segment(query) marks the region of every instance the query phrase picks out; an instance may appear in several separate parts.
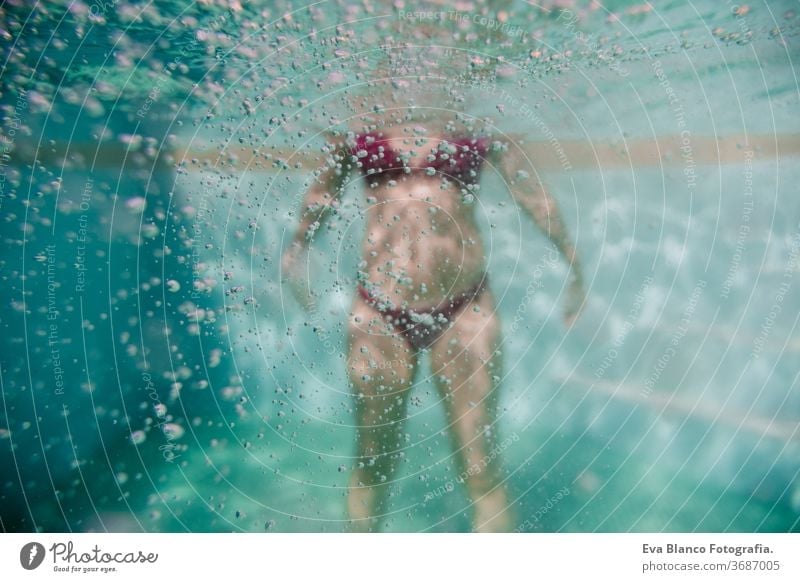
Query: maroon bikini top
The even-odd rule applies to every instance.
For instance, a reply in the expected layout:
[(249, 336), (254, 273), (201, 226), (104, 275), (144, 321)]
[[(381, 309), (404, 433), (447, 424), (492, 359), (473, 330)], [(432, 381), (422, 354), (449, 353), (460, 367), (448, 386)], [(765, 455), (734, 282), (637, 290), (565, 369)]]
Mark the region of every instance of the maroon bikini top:
[[(482, 165), (489, 147), (489, 138), (484, 136), (476, 138), (465, 137), (449, 140), (442, 140), (421, 165), (413, 167), (409, 166), (400, 153), (390, 146), (391, 139), (383, 137), (381, 133), (369, 132), (357, 135), (355, 144), (350, 151), (356, 157), (362, 173), (371, 176), (390, 176), (399, 172), (423, 171), (431, 175), (439, 174), (465, 183), (477, 183)], [(403, 137), (395, 139), (412, 139)]]

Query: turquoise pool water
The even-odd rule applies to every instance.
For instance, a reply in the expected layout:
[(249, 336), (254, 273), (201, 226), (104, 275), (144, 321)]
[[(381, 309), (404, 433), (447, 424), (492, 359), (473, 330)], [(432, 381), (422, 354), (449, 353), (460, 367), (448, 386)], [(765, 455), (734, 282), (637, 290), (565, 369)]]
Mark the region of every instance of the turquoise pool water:
[[(2, 218), (4, 244), (0, 432), (2, 528), (7, 531), (343, 531), (347, 479), (354, 453), (353, 409), (344, 369), (344, 330), (363, 231), (363, 184), (351, 185), (335, 225), (319, 234), (312, 255), (313, 280), (320, 298), (312, 314), (303, 313), (279, 281), (279, 256), (294, 231), (298, 207), (325, 130), (355, 113), (341, 97), (362, 95), (365, 107), (379, 107), (366, 84), (392, 65), (398, 79), (424, 76), (440, 94), (458, 93), (450, 108), (479, 119), (532, 154), (536, 171), (559, 202), (585, 268), (590, 301), (575, 326), (566, 330), (560, 314), (565, 265), (547, 263), (546, 241), (512, 205), (498, 177), (488, 170), (482, 179), (477, 212), (487, 250), (490, 279), (504, 326), (500, 432), (507, 485), (521, 531), (797, 531), (800, 527), (799, 277), (800, 231), (797, 45), (799, 18), (792, 2), (668, 2), (654, 6), (633, 2), (467, 3), (450, 11), (432, 2), (424, 15), (398, 4), (213, 2), (201, 4), (120, 2), (8, 3), (4, 11)], [(469, 531), (469, 502), (458, 483), (441, 404), (424, 362), (412, 394), (404, 448), (384, 531)], [(499, 57), (498, 79), (487, 78), (488, 65)], [(400, 82), (401, 99), (415, 95)]]

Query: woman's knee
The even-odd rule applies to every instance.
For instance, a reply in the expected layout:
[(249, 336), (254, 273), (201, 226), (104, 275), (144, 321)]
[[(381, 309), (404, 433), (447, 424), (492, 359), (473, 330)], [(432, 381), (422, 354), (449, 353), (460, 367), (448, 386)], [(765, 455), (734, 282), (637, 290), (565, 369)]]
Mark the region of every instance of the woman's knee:
[(408, 388), (414, 375), (415, 361), (408, 354), (403, 352), (401, 346), (385, 346), (379, 347), (375, 345), (357, 344), (351, 348), (348, 364), (348, 373), (354, 386), (367, 390), (374, 391), (383, 386), (390, 386), (396, 389)]
[(411, 388), (411, 370), (405, 369), (400, 371), (363, 363), (357, 363), (350, 366), (349, 371), (350, 382), (357, 393), (372, 396), (385, 396), (404, 392)]

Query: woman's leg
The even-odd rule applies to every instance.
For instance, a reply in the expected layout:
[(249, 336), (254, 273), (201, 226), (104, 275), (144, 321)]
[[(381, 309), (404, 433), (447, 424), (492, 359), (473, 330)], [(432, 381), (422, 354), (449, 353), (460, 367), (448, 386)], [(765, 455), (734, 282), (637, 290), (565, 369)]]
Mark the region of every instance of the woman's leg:
[(361, 297), (356, 297), (349, 325), (349, 349), (348, 372), (354, 393), (357, 433), (357, 456), (350, 480), (348, 495), (348, 507), (351, 531), (376, 531), (380, 518), (385, 511), (385, 500), (400, 458), (399, 451), (405, 447), (401, 431), (406, 412), (407, 397), (412, 384), (418, 358), (402, 336), (393, 334), (393, 330)]
[(476, 531), (510, 531), (514, 525), (504, 488), (501, 484), (501, 456), (496, 444), (496, 407), (497, 387), (495, 379), (501, 375), (500, 357), (496, 352), (500, 336), (500, 325), (490, 292), (486, 290), (459, 312), (453, 325), (439, 337), (431, 349), (433, 373), (447, 409), (449, 427), (457, 454), (459, 475), (463, 478), (474, 509), (473, 525)]

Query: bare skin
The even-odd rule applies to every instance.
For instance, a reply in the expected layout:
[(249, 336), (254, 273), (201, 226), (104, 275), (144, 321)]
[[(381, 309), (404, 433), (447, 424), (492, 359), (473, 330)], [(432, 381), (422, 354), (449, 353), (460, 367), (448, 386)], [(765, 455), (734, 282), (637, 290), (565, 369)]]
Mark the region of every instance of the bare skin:
[[(464, 204), (458, 183), (444, 184), (440, 175), (430, 176), (419, 170), (395, 178), (394, 184), (343, 171), (327, 170), (308, 191), (295, 241), (283, 256), (282, 267), (295, 289), (302, 289), (302, 265), (310, 234), (335, 208), (348, 177), (379, 185), (365, 188), (368, 199), (361, 269), (367, 281), (379, 289), (382, 296), (394, 305), (423, 310), (472, 289), (485, 273), (485, 253), (474, 214), (475, 204)], [(502, 334), (492, 294), (486, 290), (467, 303), (430, 347), (432, 371), (446, 411), (458, 472), (467, 475), (463, 483), (472, 502), (474, 531), (510, 531), (515, 525), (502, 481), (500, 455), (493, 455), (497, 391), (501, 365), (497, 350)], [(386, 510), (386, 496), (394, 477), (398, 454), (403, 448), (401, 429), (420, 354), (384, 320), (375, 307), (356, 293), (348, 323), (349, 375), (356, 403), (357, 461), (350, 478), (348, 509), (352, 531), (376, 531)], [(576, 317), (584, 297), (580, 269), (554, 201), (542, 186), (529, 178), (517, 183), (518, 170), (526, 169), (525, 158), (511, 149), (501, 154), (491, 154), (483, 172), (499, 171), (519, 207), (544, 231), (572, 267), (572, 275), (565, 318), (568, 324)], [(426, 168), (425, 156), (446, 137), (467, 131), (425, 121), (424, 131), (417, 122), (378, 119), (378, 128), (394, 149), (408, 154), (410, 168)], [(331, 136), (331, 142), (341, 151), (342, 137)]]

